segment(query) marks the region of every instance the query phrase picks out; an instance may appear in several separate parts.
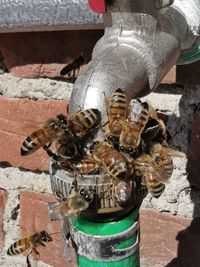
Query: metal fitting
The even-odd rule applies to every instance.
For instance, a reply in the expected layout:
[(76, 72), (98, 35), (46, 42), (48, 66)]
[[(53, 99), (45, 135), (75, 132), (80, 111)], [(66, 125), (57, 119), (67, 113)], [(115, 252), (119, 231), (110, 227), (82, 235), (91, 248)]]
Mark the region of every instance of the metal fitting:
[(17, 0), (13, 1), (9, 0), (0, 0), (0, 32), (14, 32), (37, 31), (69, 30), (92, 29), (103, 28), (103, 23), (102, 16), (98, 14), (93, 13), (89, 8), (88, 4), (86, 0), (36, 0)]
[(165, 8), (168, 7), (174, 3), (174, 0), (158, 0), (154, 3), (156, 3), (156, 8), (159, 9)]
[(105, 98), (104, 95), (108, 96), (118, 88), (126, 91), (128, 99), (144, 96), (156, 88), (162, 79), (173, 65), (176, 63), (180, 53), (181, 44), (179, 35), (175, 26), (166, 16), (160, 14), (156, 7), (155, 0), (142, 1), (140, 0), (123, 0), (125, 1), (115, 0), (108, 8), (104, 16), (105, 26), (105, 34), (97, 43), (93, 51), (92, 60), (83, 70), (75, 83), (70, 104), (70, 113), (75, 113), (80, 107), (85, 109), (90, 108), (97, 108), (101, 111), (103, 120), (106, 118)]
[[(139, 248), (139, 223), (135, 222), (130, 228), (118, 234), (107, 236), (99, 236), (87, 234), (79, 230), (72, 226), (71, 234), (72, 238), (76, 245), (78, 250), (77, 251), (78, 254), (90, 260), (103, 262), (118, 261), (127, 258), (135, 253)], [(136, 240), (134, 244), (124, 249), (118, 249), (117, 246), (122, 242), (126, 241), (134, 235), (136, 233)]]
[(105, 34), (97, 43), (93, 51), (92, 60), (84, 69), (75, 83), (70, 105), (69, 113), (74, 113), (80, 108), (98, 108), (102, 113), (102, 117), (106, 118), (104, 94), (109, 95), (118, 88), (124, 89), (127, 93), (129, 99), (146, 95), (156, 88), (160, 82), (170, 69), (177, 61), (182, 50), (182, 56), (178, 62), (183, 63), (194, 62), (200, 58), (199, 45), (200, 5), (200, 0), (175, 0), (174, 2), (170, 0), (150, 0), (146, 1), (138, 0), (113, 0), (107, 7), (107, 11), (104, 16), (105, 28)]

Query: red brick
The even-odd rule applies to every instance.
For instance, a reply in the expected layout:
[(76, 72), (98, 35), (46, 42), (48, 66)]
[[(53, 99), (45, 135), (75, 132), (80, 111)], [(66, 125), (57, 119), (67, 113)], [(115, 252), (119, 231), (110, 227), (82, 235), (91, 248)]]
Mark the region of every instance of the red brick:
[(176, 83), (176, 66), (173, 66), (167, 74), (163, 79), (161, 82), (162, 83), (170, 83), (168, 84), (172, 83)]
[(0, 162), (9, 162), (12, 166), (21, 167), (28, 169), (35, 170), (44, 170), (48, 169), (48, 158), (45, 152), (41, 149), (30, 155), (22, 157), (20, 154), (20, 148), (23, 141), (32, 131), (36, 129), (49, 118), (61, 113), (66, 114), (66, 109), (67, 105), (66, 101), (58, 100), (42, 100), (34, 101), (27, 99), (9, 99), (4, 97), (0, 97)]
[(0, 249), (3, 248), (5, 240), (5, 234), (3, 230), (3, 222), (5, 207), (8, 195), (7, 191), (2, 189), (0, 189)]
[(13, 75), (20, 77), (54, 77), (58, 76), (61, 69), (75, 58), (83, 54), (87, 61), (90, 60), (92, 51), (95, 44), (103, 34), (103, 30), (87, 30), (77, 31), (73, 30), (71, 31), (63, 31), (20, 33), (4, 33), (0, 35), (0, 50), (5, 60), (6, 66)]
[[(52, 195), (46, 194), (40, 194), (32, 192), (22, 192), (20, 195), (20, 220), (21, 236), (26, 236), (39, 231), (45, 230), (49, 233), (60, 232), (60, 221), (55, 221), (51, 222), (48, 217), (47, 204), (49, 202), (55, 201), (55, 199)], [(39, 249), (40, 253), (40, 259), (45, 262), (55, 267), (61, 267), (66, 266), (64, 251), (63, 246), (63, 241), (60, 234), (56, 234), (51, 237), (55, 240), (47, 244), (46, 248)], [(74, 261), (72, 265), (72, 262), (69, 267), (75, 266)]]
[(200, 178), (199, 180), (200, 172), (200, 164), (199, 166), (200, 158), (200, 153), (199, 155), (200, 147), (200, 113), (199, 111), (195, 113), (192, 120), (192, 124), (191, 131), (190, 142), (188, 150), (188, 163), (187, 165), (188, 179), (192, 185), (200, 189)]
[(198, 267), (200, 260), (200, 245), (199, 241), (200, 235), (200, 217), (193, 220), (177, 216), (173, 216), (166, 213), (160, 213), (153, 210), (145, 210), (141, 210), (141, 214), (140, 218), (141, 224), (141, 257), (144, 259), (148, 266), (152, 266), (179, 267)]

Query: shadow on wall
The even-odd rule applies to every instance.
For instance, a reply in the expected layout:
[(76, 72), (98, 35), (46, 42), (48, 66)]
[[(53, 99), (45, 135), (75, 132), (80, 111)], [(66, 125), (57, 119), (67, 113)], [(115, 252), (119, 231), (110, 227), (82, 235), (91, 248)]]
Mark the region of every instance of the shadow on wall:
[[(177, 239), (179, 243), (178, 245), (177, 258), (174, 259), (164, 267), (199, 267), (200, 265), (200, 217), (197, 217), (193, 219), (193, 220), (190, 226), (184, 230), (178, 233), (177, 237), (175, 238)], [(191, 199), (195, 202), (197, 190), (193, 189), (191, 192)], [(195, 207), (194, 212), (194, 218), (196, 211), (199, 215), (199, 209), (198, 212)], [(198, 189), (198, 194), (200, 194), (200, 192)]]
[[(190, 226), (177, 234), (176, 240), (179, 242), (178, 246), (177, 257), (164, 267), (200, 267), (200, 169), (199, 165), (200, 157), (200, 82), (199, 78), (200, 72), (200, 62), (188, 65), (177, 67), (177, 82), (186, 85), (190, 90), (183, 91), (182, 97), (179, 105), (180, 111), (180, 118), (174, 117), (173, 119), (177, 128), (182, 132), (181, 140), (175, 138), (175, 142), (179, 143), (181, 149), (185, 152), (187, 152), (188, 158), (187, 171), (188, 175), (188, 179), (191, 185), (190, 196), (194, 206), (193, 219)], [(187, 151), (183, 150), (187, 147), (188, 147)], [(188, 145), (186, 147), (186, 141)]]

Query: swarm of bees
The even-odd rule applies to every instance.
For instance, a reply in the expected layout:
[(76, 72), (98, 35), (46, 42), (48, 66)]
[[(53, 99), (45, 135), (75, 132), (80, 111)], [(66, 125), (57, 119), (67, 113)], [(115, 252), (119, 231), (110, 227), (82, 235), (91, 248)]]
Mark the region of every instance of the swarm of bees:
[[(115, 203), (122, 208), (132, 204), (136, 191), (142, 187), (154, 197), (158, 198), (163, 192), (165, 188), (165, 184), (171, 177), (173, 170), (173, 162), (172, 157), (181, 157), (180, 153), (170, 148), (167, 142), (167, 130), (163, 121), (159, 119), (157, 113), (150, 103), (141, 101), (140, 99), (133, 99), (128, 103), (126, 94), (122, 89), (118, 89), (109, 97), (105, 96), (105, 101), (108, 120), (102, 125), (100, 110), (92, 108), (80, 110), (71, 116), (60, 114), (44, 123), (42, 127), (36, 130), (25, 139), (21, 147), (21, 155), (25, 156), (29, 155), (42, 148), (46, 151), (58, 168), (66, 170), (74, 179), (68, 196), (64, 198), (61, 193), (58, 197), (60, 203), (55, 207), (62, 217), (67, 217), (80, 214), (95, 204), (94, 198), (98, 197), (105, 197), (94, 189), (79, 186), (77, 180), (77, 175), (81, 179), (86, 177), (105, 176), (110, 181), (111, 187), (109, 193)], [(10, 255), (16, 255), (26, 251), (30, 251), (28, 255), (33, 252), (38, 255), (36, 247), (52, 240), (49, 234), (44, 231), (20, 240), (11, 245), (7, 252)], [(104, 132), (104, 139), (99, 141), (94, 141), (97, 130)]]
[[(78, 175), (84, 179), (84, 175), (104, 175), (109, 178), (113, 186), (112, 191), (113, 197), (118, 204), (122, 205), (131, 199), (131, 194), (139, 180), (141, 185), (147, 188), (150, 193), (155, 197), (159, 197), (165, 188), (165, 184), (171, 176), (173, 171), (173, 156), (180, 156), (180, 153), (170, 148), (167, 143), (167, 130), (163, 121), (158, 116), (154, 108), (147, 102), (143, 102), (139, 99), (133, 99), (128, 103), (127, 96), (123, 90), (117, 89), (109, 98), (105, 97), (108, 120), (103, 126), (101, 123), (101, 112), (97, 109), (90, 109), (80, 110), (71, 116), (59, 115), (55, 119), (50, 119), (40, 128), (27, 137), (23, 143), (21, 149), (21, 156), (27, 156), (42, 147), (59, 167), (66, 170), (75, 177)], [(86, 200), (86, 195), (95, 195), (94, 192), (86, 192), (78, 190), (76, 187), (72, 194), (64, 201), (69, 209), (74, 210), (66, 213), (77, 213), (73, 207), (75, 193), (79, 202), (85, 199), (85, 210), (92, 201), (90, 196), (90, 201)], [(92, 141), (97, 130), (103, 131), (105, 135), (104, 141)], [(54, 150), (50, 149), (54, 143)], [(90, 141), (90, 146), (87, 145)], [(81, 206), (80, 211), (83, 211)]]

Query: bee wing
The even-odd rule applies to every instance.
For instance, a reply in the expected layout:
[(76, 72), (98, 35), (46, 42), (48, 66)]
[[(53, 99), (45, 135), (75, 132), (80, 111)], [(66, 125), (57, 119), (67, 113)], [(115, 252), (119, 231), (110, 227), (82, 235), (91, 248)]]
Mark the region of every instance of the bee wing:
[(162, 149), (162, 153), (166, 155), (167, 156), (177, 157), (182, 158), (184, 157), (184, 154), (181, 152), (168, 147), (163, 146)]
[(146, 171), (151, 173), (156, 180), (160, 182), (165, 183), (167, 182), (169, 178), (166, 179), (166, 177), (164, 167), (163, 167), (159, 165), (154, 162), (151, 162), (151, 164), (146, 164)]
[(21, 132), (22, 132), (24, 136), (28, 136), (29, 135), (33, 132), (43, 127), (44, 125), (45, 124), (37, 121), (30, 120), (28, 121), (23, 122), (20, 126), (21, 130)]
[(54, 207), (53, 208), (54, 212), (57, 213), (61, 214), (62, 216), (69, 217), (71, 215), (69, 206), (68, 205), (68, 199), (63, 200), (61, 203), (60, 203)]

